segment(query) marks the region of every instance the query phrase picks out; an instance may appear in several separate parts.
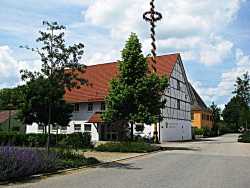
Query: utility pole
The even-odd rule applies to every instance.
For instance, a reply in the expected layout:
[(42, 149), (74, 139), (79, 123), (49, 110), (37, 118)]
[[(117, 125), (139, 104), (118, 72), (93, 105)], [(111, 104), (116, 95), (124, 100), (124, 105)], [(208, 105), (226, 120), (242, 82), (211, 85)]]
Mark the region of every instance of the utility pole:
[[(151, 41), (152, 50), (151, 48), (152, 58), (152, 65), (153, 73), (155, 73), (157, 72), (156, 67), (156, 46), (155, 41), (156, 43), (155, 34), (156, 22), (162, 19), (162, 14), (156, 11), (155, 12), (155, 8), (154, 1), (156, 0), (151, 0), (150, 5), (151, 7), (150, 11), (148, 11), (143, 14), (143, 18), (145, 21), (150, 23), (151, 29), (150, 27), (151, 32), (151, 36), (152, 42)], [(154, 143), (159, 143), (157, 127), (157, 123), (154, 124), (154, 128), (153, 137)]]

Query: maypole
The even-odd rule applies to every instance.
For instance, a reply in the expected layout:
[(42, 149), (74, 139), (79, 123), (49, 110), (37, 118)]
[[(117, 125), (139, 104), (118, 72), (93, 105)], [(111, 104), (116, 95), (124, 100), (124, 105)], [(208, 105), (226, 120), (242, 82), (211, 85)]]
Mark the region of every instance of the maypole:
[[(156, 0), (151, 0), (150, 4), (151, 8), (150, 11), (148, 11), (143, 14), (143, 18), (145, 21), (150, 23), (151, 29), (150, 27), (151, 32), (151, 36), (152, 42), (151, 41), (152, 50), (151, 48), (152, 58), (152, 67), (153, 73), (155, 73), (157, 72), (156, 65), (156, 43), (155, 34), (156, 22), (162, 19), (162, 14), (156, 11), (155, 12), (155, 8), (154, 1)], [(154, 134), (153, 132), (154, 143), (158, 143), (159, 142), (158, 137), (157, 125), (155, 122), (154, 127)]]

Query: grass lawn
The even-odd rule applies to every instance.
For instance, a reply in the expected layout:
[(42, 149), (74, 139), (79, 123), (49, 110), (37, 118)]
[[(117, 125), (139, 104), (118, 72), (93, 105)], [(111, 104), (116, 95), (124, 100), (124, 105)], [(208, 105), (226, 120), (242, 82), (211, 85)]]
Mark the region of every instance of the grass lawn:
[(107, 152), (116, 152), (133, 153), (144, 153), (161, 150), (161, 148), (157, 146), (152, 145), (144, 142), (111, 142), (109, 143), (101, 144), (95, 148), (96, 151)]
[(250, 143), (250, 131), (249, 131), (247, 132), (246, 132), (239, 136), (238, 141), (239, 142)]

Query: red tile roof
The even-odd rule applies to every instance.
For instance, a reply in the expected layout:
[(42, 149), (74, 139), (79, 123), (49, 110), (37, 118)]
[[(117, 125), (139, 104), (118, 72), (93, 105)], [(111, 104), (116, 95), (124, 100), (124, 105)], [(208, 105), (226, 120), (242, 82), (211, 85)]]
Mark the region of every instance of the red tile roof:
[[(4, 111), (0, 112), (0, 123), (3, 123), (9, 119), (9, 111)], [(12, 116), (16, 114), (16, 111), (11, 111), (11, 116)]]
[[(89, 66), (88, 65), (85, 71), (82, 75), (82, 77), (88, 80), (89, 84), (88, 86), (84, 85), (79, 89), (74, 89), (70, 91), (66, 91), (65, 95), (64, 97), (67, 102), (77, 103), (78, 102), (87, 102), (104, 101), (105, 97), (108, 95), (109, 85), (110, 80), (116, 76), (117, 76), (118, 72), (118, 65), (117, 61), (112, 63), (101, 64)], [(156, 67), (158, 75), (165, 75), (170, 76), (177, 61), (177, 58), (181, 55), (177, 54), (172, 54), (168, 55), (158, 56), (156, 59), (157, 62)], [(147, 61), (149, 65), (152, 64), (151, 58), (148, 58)], [(151, 66), (149, 66), (149, 69), (151, 69)]]
[(101, 112), (95, 112), (90, 118), (88, 121), (88, 123), (102, 123), (103, 121), (101, 117)]

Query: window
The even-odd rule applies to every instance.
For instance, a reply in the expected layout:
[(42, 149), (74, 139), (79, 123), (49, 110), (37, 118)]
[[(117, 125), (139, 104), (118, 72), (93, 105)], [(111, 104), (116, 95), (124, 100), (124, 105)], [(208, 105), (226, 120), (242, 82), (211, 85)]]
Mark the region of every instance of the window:
[(61, 128), (59, 129), (63, 130), (67, 130), (67, 126), (61, 126)]
[(81, 131), (81, 124), (74, 124), (74, 130), (77, 131)]
[(44, 130), (44, 126), (42, 125), (38, 125), (38, 130)]
[(194, 113), (192, 111), (191, 115), (191, 119), (194, 120)]
[(77, 104), (74, 104), (74, 110), (75, 112), (79, 112), (80, 108), (79, 103), (75, 103)]
[(93, 111), (93, 103), (88, 103), (88, 111)]
[(135, 126), (135, 130), (138, 132), (143, 132), (144, 128), (144, 124), (136, 124)]
[(84, 131), (86, 132), (90, 132), (91, 130), (91, 124), (84, 124)]
[(177, 90), (180, 90), (180, 82), (181, 81), (177, 80)]
[(105, 103), (103, 103), (105, 102), (101, 103), (101, 111), (105, 111)]
[(180, 110), (180, 101), (181, 100), (177, 99), (177, 109)]
[(57, 125), (52, 125), (52, 130), (57, 130)]

